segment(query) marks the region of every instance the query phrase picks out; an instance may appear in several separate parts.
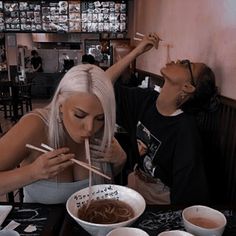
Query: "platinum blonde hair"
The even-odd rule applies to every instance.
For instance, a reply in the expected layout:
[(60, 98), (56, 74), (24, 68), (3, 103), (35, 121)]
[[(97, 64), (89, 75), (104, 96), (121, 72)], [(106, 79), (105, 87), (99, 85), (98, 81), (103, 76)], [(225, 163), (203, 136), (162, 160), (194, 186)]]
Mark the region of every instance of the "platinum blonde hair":
[(102, 106), (104, 113), (104, 126), (102, 134), (102, 138), (101, 147), (103, 151), (106, 146), (110, 146), (111, 141), (114, 134), (115, 126), (115, 98), (114, 93), (113, 86), (109, 78), (107, 78), (105, 72), (97, 66), (89, 64), (75, 66), (68, 71), (62, 79), (59, 84), (52, 100), (48, 107), (50, 108), (49, 117), (49, 143), (55, 148), (62, 147), (65, 143), (65, 131), (63, 125), (60, 120), (60, 105), (69, 97), (76, 92), (87, 92), (96, 95), (100, 102)]

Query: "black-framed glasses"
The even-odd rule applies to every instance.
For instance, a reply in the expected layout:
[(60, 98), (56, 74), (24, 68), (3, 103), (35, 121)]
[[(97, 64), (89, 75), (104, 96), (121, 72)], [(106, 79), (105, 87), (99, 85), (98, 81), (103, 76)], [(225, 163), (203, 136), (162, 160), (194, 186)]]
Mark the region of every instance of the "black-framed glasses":
[(180, 64), (185, 65), (187, 66), (190, 72), (191, 78), (191, 83), (195, 88), (196, 85), (194, 81), (193, 73), (191, 67), (191, 62), (187, 59), (183, 60), (182, 61), (181, 59)]

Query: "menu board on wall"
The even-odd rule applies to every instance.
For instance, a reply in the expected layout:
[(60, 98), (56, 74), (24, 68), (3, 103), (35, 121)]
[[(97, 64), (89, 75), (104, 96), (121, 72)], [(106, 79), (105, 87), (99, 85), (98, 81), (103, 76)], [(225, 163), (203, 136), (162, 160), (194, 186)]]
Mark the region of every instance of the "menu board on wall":
[(123, 0), (107, 1), (99, 1), (91, 0), (87, 1), (83, 0), (79, 1), (72, 0), (68, 1), (44, 1), (40, 0), (32, 1), (34, 0), (28, 1), (7, 0), (5, 1), (0, 1), (0, 31), (11, 32), (15, 31), (18, 32), (125, 32), (127, 29), (127, 2)]
[(41, 5), (39, 1), (20, 1), (19, 4), (19, 9), (20, 21), (21, 31), (40, 31), (42, 30), (41, 23)]
[(3, 6), (3, 1), (0, 1), (0, 31), (4, 31), (5, 27), (4, 23), (4, 19)]
[(82, 1), (81, 5), (82, 23), (82, 32), (123, 32), (126, 30), (127, 14), (127, 4), (123, 1)]
[(43, 31), (50, 32), (59, 32), (61, 31), (68, 32), (68, 3), (67, 1), (51, 2), (53, 1), (47, 2), (49, 1), (43, 1), (42, 4), (42, 27)]
[(69, 32), (81, 32), (81, 11), (80, 2), (76, 1), (69, 1)]
[(19, 6), (18, 1), (4, 1), (4, 8), (3, 6), (4, 11), (5, 25), (5, 30), (8, 31), (20, 31), (20, 25), (19, 10)]

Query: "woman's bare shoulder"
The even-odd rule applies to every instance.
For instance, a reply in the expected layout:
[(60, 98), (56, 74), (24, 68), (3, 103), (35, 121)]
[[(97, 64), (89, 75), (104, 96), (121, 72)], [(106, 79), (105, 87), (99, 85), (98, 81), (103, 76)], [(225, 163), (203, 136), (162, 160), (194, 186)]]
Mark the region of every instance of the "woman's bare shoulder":
[(0, 151), (2, 142), (11, 142), (11, 145), (16, 145), (16, 146), (25, 144), (26, 143), (32, 143), (30, 144), (37, 143), (43, 139), (47, 136), (47, 132), (48, 128), (45, 123), (39, 116), (33, 115), (28, 115), (24, 117), (23, 117), (12, 127), (10, 129), (0, 140)]
[(0, 163), (3, 169), (6, 169), (14, 167), (26, 158), (27, 158), (31, 151), (25, 147), (27, 143), (34, 145), (38, 145), (42, 142), (47, 138), (47, 128), (45, 123), (37, 116), (30, 115), (22, 118), (7, 132), (3, 136), (0, 140), (0, 151), (1, 155), (0, 159)]

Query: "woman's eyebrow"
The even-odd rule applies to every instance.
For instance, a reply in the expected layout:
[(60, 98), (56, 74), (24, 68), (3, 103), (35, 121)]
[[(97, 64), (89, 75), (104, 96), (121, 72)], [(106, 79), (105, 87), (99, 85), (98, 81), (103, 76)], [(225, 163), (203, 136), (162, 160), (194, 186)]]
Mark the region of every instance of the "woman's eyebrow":
[(76, 107), (75, 107), (74, 109), (77, 111), (87, 114), (89, 114), (80, 108)]
[[(75, 110), (79, 112), (84, 113), (86, 115), (90, 114), (80, 108), (76, 107), (75, 106)], [(104, 116), (104, 113), (99, 114), (95, 116), (97, 117), (102, 116)]]

